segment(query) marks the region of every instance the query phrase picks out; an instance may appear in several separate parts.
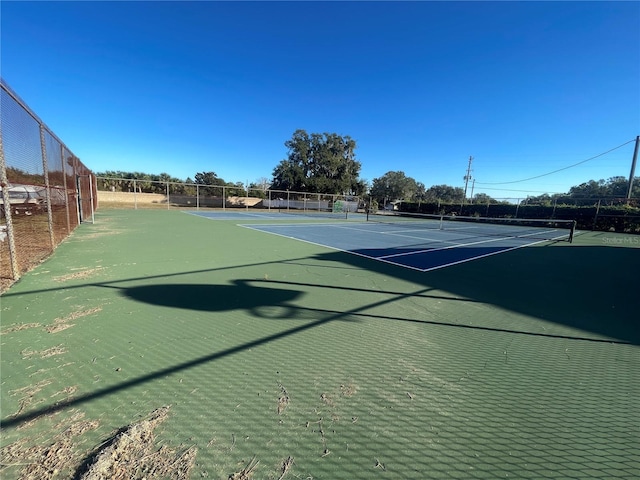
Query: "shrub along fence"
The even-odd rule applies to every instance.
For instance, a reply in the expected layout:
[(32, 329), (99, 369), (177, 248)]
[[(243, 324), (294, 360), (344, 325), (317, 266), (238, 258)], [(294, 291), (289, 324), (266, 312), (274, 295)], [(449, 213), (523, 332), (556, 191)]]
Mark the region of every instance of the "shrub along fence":
[(432, 214), (452, 214), (466, 216), (476, 216), (502, 218), (556, 219), (563, 220), (575, 220), (577, 229), (586, 230), (609, 231), (640, 234), (640, 209), (637, 198), (626, 204), (600, 199), (591, 199), (591, 205), (584, 205), (585, 201), (583, 198), (582, 205), (570, 205), (564, 204), (542, 205), (510, 204), (505, 203), (491, 204), (470, 204), (420, 203), (402, 202), (399, 207), (399, 211)]

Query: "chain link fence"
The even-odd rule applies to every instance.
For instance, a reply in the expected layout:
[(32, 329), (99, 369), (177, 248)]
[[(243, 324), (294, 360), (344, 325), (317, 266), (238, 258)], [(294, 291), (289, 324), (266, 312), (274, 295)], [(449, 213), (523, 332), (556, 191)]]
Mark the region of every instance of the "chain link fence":
[(83, 221), (92, 221), (94, 209), (97, 205), (95, 195), (95, 179), (91, 172), (37, 116), (2, 79), (0, 96), (0, 185), (2, 190), (0, 200), (0, 291), (4, 291), (22, 275), (51, 254), (56, 247)]
[(446, 202), (402, 202), (394, 206), (394, 210), (417, 213), (502, 218), (541, 219), (574, 220), (579, 230), (607, 231), (611, 232), (640, 234), (640, 198), (629, 199), (621, 197), (590, 197), (558, 196), (543, 202), (528, 198), (515, 198), (493, 199), (487, 201)]
[(209, 185), (188, 183), (153, 181), (137, 179), (127, 179), (107, 177), (97, 177), (97, 196), (99, 205), (104, 208), (162, 208), (166, 209), (177, 208), (192, 208), (235, 209), (239, 208), (259, 210), (326, 212), (355, 212), (361, 205), (358, 197), (352, 196), (285, 191), (255, 188), (247, 188), (241, 185)]

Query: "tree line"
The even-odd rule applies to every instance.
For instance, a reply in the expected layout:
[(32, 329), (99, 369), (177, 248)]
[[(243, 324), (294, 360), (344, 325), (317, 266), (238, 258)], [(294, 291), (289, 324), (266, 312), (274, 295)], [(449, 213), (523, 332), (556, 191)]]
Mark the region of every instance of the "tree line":
[[(221, 187), (225, 187), (227, 196), (244, 195), (249, 188), (253, 197), (271, 190), (355, 196), (368, 199), (373, 206), (382, 206), (397, 202), (422, 203), (473, 203), (492, 204), (509, 203), (499, 201), (484, 193), (479, 193), (467, 200), (463, 188), (441, 184), (429, 187), (400, 171), (390, 171), (370, 182), (360, 178), (361, 162), (356, 159), (356, 141), (349, 136), (344, 136), (334, 133), (309, 133), (299, 128), (284, 144), (287, 150), (287, 156), (277, 164), (272, 173), (272, 179), (261, 178), (248, 185), (237, 182), (227, 182), (212, 171), (196, 173), (193, 179), (182, 180), (163, 173), (155, 175), (138, 172), (108, 171), (97, 174), (100, 190), (111, 190), (165, 193), (168, 184), (170, 193), (195, 195), (196, 187), (204, 195), (221, 195)], [(627, 179), (619, 176), (604, 180), (592, 180), (573, 187), (565, 194), (546, 194), (528, 197), (525, 202), (530, 205), (553, 205), (560, 202), (576, 204), (581, 199), (607, 198), (618, 199), (625, 197), (627, 192)], [(640, 180), (635, 179), (632, 197), (640, 197)]]
[[(545, 194), (526, 198), (526, 204), (531, 205), (540, 205), (544, 206), (562, 204), (578, 205), (587, 204), (593, 204), (594, 199), (598, 199), (605, 204), (612, 205), (624, 203), (628, 192), (628, 179), (622, 176), (615, 176), (608, 179), (592, 180), (570, 188), (568, 193), (560, 194)], [(634, 177), (631, 195), (632, 198), (637, 199), (640, 197), (640, 177)]]
[(193, 180), (189, 177), (185, 180), (173, 177), (166, 173), (156, 175), (139, 172), (115, 171), (96, 172), (98, 190), (109, 191), (165, 194), (168, 188), (170, 194), (187, 195), (194, 195), (198, 192), (203, 195), (222, 195), (222, 189), (218, 187), (225, 187), (226, 196), (242, 196), (246, 194), (246, 186), (240, 182), (227, 182), (221, 178), (213, 171), (196, 173)]

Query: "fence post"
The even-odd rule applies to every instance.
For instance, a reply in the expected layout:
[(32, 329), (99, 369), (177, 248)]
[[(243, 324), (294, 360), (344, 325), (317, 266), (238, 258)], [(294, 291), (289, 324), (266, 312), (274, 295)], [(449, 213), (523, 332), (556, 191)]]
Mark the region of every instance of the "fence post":
[(6, 166), (2, 138), (2, 133), (0, 129), (0, 185), (2, 190), (3, 206), (7, 230), (7, 236), (9, 243), (9, 252), (12, 274), (12, 279), (16, 281), (20, 278), (20, 273), (17, 258), (11, 208), (8, 181), (6, 174)]
[(65, 207), (66, 213), (67, 235), (71, 234), (71, 215), (69, 201), (69, 187), (67, 183), (67, 173), (64, 158), (64, 145), (60, 142), (60, 157), (63, 173), (63, 183), (65, 194)]
[(168, 211), (170, 209), (170, 205), (169, 188), (169, 182), (167, 182), (166, 185), (166, 190), (167, 206)]
[(592, 230), (596, 230), (597, 222), (599, 211), (601, 204), (601, 199), (598, 199), (597, 207), (596, 208), (596, 212), (594, 218)]
[(76, 202), (76, 214), (77, 212), (76, 219), (76, 226), (79, 226), (81, 224), (83, 215), (82, 210), (82, 194), (81, 190), (80, 179), (76, 163), (74, 158), (74, 164), (73, 171), (75, 180)]
[(45, 183), (45, 198), (47, 206), (47, 212), (49, 236), (51, 251), (54, 249), (55, 243), (53, 228), (53, 222), (51, 200), (49, 177), (45, 138), (45, 132), (44, 127), (41, 123), (39, 124), (41, 153), (43, 166), (43, 172)]
[(134, 196), (134, 210), (137, 210), (137, 184), (135, 179), (133, 180)]
[(93, 176), (90, 174), (88, 175), (89, 181), (90, 196), (91, 212), (92, 224), (96, 224), (95, 223), (94, 199), (93, 188), (94, 187), (93, 180)]

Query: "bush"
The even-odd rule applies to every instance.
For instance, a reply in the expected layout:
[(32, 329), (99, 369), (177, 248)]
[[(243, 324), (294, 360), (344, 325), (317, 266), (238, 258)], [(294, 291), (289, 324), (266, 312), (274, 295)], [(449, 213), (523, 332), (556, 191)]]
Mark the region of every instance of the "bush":
[(586, 206), (570, 205), (521, 205), (498, 203), (500, 204), (475, 204), (465, 205), (446, 203), (426, 203), (404, 202), (400, 206), (401, 212), (448, 215), (453, 214), (464, 216), (503, 218), (555, 219), (564, 220), (575, 220), (577, 228), (583, 230), (612, 231), (623, 233), (640, 233), (640, 207), (625, 204), (598, 207), (592, 203)]

